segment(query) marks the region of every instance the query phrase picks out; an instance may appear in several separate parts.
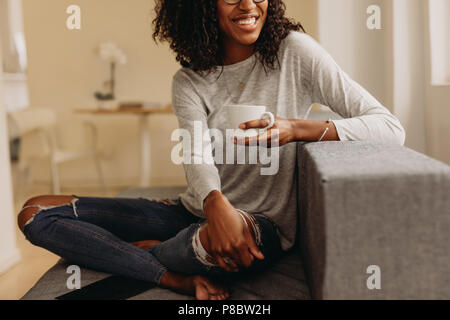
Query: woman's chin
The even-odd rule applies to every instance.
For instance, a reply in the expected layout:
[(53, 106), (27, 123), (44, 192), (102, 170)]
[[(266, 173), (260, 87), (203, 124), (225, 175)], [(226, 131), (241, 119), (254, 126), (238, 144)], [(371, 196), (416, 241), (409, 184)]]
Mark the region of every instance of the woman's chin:
[(251, 46), (255, 44), (259, 37), (259, 34), (247, 34), (249, 35), (244, 35), (236, 37), (234, 39), (236, 42), (244, 46)]

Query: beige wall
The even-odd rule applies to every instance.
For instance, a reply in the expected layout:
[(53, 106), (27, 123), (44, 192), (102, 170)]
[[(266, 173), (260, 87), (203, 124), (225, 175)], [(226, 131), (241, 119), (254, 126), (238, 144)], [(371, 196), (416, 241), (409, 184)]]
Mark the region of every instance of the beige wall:
[[(179, 67), (167, 45), (156, 45), (151, 38), (151, 18), (153, 11), (153, 1), (143, 0), (126, 1), (122, 0), (80, 0), (76, 2), (82, 9), (82, 29), (78, 31), (69, 31), (64, 24), (67, 17), (66, 8), (75, 2), (66, 0), (23, 0), (24, 20), (29, 59), (28, 75), (31, 105), (51, 108), (57, 111), (61, 123), (60, 132), (61, 143), (65, 145), (79, 145), (83, 143), (77, 123), (86, 117), (74, 116), (72, 112), (74, 108), (94, 106), (93, 92), (101, 88), (101, 83), (108, 78), (108, 67), (94, 55), (94, 48), (99, 41), (113, 40), (127, 53), (129, 64), (117, 68), (117, 94), (119, 99), (140, 99), (162, 103), (170, 103), (171, 78)], [(101, 148), (111, 155), (102, 162), (109, 183), (120, 184), (132, 184), (138, 182), (139, 152), (137, 119), (131, 116), (117, 117), (112, 116), (102, 117), (88, 117), (99, 127)], [(181, 184), (185, 182), (183, 168), (172, 164), (170, 158), (171, 147), (175, 144), (170, 142), (170, 134), (178, 125), (175, 116), (156, 116), (150, 120), (152, 140), (152, 182), (159, 184)], [(286, 0), (287, 12), (290, 17), (300, 21), (311, 35), (316, 36), (317, 31), (316, 14), (316, 0)], [(96, 182), (92, 163), (84, 160), (64, 165), (62, 172), (63, 183), (76, 184), (82, 182)], [(48, 178), (48, 168), (42, 164), (34, 170), (36, 178), (42, 180)]]
[(285, 0), (287, 16), (296, 20), (302, 24), (308, 34), (312, 36), (317, 39), (318, 37), (318, 14), (317, 12), (318, 4), (317, 0)]
[[(83, 143), (78, 125), (79, 120), (87, 117), (73, 116), (73, 108), (90, 107), (96, 104), (93, 93), (101, 88), (102, 84), (108, 77), (108, 66), (95, 55), (94, 48), (101, 41), (110, 40), (115, 42), (128, 54), (128, 64), (117, 68), (117, 95), (119, 99), (141, 99), (165, 104), (170, 102), (170, 91), (171, 77), (179, 67), (166, 45), (156, 45), (151, 38), (151, 25), (152, 1), (145, 0), (121, 1), (99, 0), (94, 1), (86, 0), (76, 1), (81, 8), (82, 20), (82, 29), (78, 31), (71, 31), (66, 28), (66, 9), (74, 1), (56, 0), (23, 0), (25, 30), (29, 59), (28, 77), (29, 81), (31, 106), (50, 107), (56, 111), (61, 122), (60, 135), (62, 145), (79, 145)], [(99, 126), (101, 148), (112, 154), (103, 163), (107, 179), (110, 183), (129, 184), (138, 181), (139, 153), (137, 119), (132, 116), (88, 117)], [(163, 182), (172, 181), (184, 183), (182, 169), (170, 165), (169, 133), (178, 125), (174, 116), (155, 116), (150, 122), (153, 147), (153, 177)], [(92, 163), (87, 160), (64, 165), (62, 172), (62, 180), (76, 185), (81, 181), (96, 181)], [(34, 171), (39, 179), (48, 178), (47, 169), (43, 167)]]

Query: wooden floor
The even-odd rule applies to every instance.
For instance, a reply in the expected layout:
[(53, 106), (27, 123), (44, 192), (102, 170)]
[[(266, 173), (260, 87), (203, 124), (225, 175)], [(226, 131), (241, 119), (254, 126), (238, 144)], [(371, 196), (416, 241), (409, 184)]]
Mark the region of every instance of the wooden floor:
[[(38, 280), (49, 268), (55, 264), (59, 257), (45, 250), (33, 245), (26, 240), (19, 228), (17, 228), (17, 244), (22, 256), (20, 262), (0, 276), (0, 300), (13, 300), (20, 299)], [(49, 186), (31, 186), (28, 192), (15, 192), (15, 212), (18, 213), (24, 202), (32, 196), (44, 194), (49, 194), (50, 190)], [(91, 188), (62, 190), (65, 194), (77, 194), (85, 196), (103, 196), (101, 189)], [(117, 188), (116, 189), (108, 188), (107, 196), (115, 196), (122, 190)]]

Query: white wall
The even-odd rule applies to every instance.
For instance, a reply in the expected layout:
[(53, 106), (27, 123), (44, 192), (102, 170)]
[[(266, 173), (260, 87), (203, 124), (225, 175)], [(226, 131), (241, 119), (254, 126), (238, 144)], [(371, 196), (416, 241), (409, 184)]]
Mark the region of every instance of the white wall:
[[(3, 78), (2, 66), (0, 63), (0, 202), (1, 206), (0, 215), (0, 274), (16, 263), (20, 260), (20, 254), (16, 245), (16, 224), (15, 224), (12, 193), (11, 174), (9, 158), (9, 146), (7, 137), (6, 118), (5, 110), (2, 103), (2, 86)], [(2, 56), (0, 47), (0, 62)]]
[[(354, 64), (352, 62), (354, 58), (354, 51), (351, 49), (353, 45), (353, 40), (354, 27), (348, 20), (348, 16), (353, 16), (353, 11), (352, 0), (326, 1), (318, 0), (318, 37), (322, 45), (333, 57), (340, 66), (351, 76), (355, 76)], [(340, 37), (336, 35), (340, 33)]]
[(432, 81), (434, 85), (450, 84), (450, 19), (448, 18), (450, 15), (450, 1), (446, 0), (428, 0), (429, 6), (429, 13), (430, 29), (431, 59)]
[[(422, 3), (427, 24), (425, 36), (427, 40), (426, 43), (431, 45), (425, 47), (426, 67), (426, 80), (427, 84), (426, 88), (427, 106), (426, 118), (428, 127), (427, 142), (428, 154), (438, 159), (450, 164), (450, 120), (450, 79), (450, 28), (443, 25), (449, 26), (448, 16), (450, 15), (450, 3), (446, 0), (429, 0)], [(438, 6), (429, 8), (427, 4), (433, 4)], [(435, 29), (440, 27), (444, 27), (444, 29)]]
[(366, 25), (367, 16), (366, 11), (369, 6), (373, 4), (380, 6), (383, 14), (386, 13), (386, 0), (318, 0), (319, 30), (319, 40), (324, 47), (333, 57), (340, 66), (356, 81), (368, 90), (382, 103), (388, 108), (392, 110), (392, 106), (388, 100), (389, 96), (386, 83), (388, 76), (388, 71), (386, 67), (385, 68), (388, 57), (385, 53), (385, 49), (389, 36), (386, 30), (386, 20), (382, 14), (382, 30), (369, 30)]
[(29, 105), (28, 90), (25, 71), (27, 62), (26, 51), (24, 40), (21, 1), (13, 0), (0, 0), (0, 30), (2, 39), (3, 55), (2, 63), (4, 72), (3, 83), (4, 88), (3, 93), (3, 103), (7, 111), (13, 111), (25, 108)]
[[(425, 7), (428, 1), (418, 0), (319, 0), (319, 38), (322, 44), (350, 76), (362, 85), (399, 118), (407, 133), (406, 146), (450, 164), (450, 125), (448, 121), (450, 110), (449, 102), (450, 86), (431, 86), (429, 71), (429, 43), (426, 32), (428, 28)], [(366, 25), (368, 6), (374, 4), (381, 7), (382, 30), (369, 30)], [(448, 63), (448, 54), (445, 58)]]
[(427, 134), (426, 125), (426, 111), (427, 107), (426, 88), (425, 51), (426, 44), (425, 33), (425, 16), (423, 12), (422, 0), (394, 0), (392, 9), (394, 13), (393, 20), (393, 51), (394, 55), (393, 68), (394, 72), (393, 77), (393, 86), (394, 94), (393, 99), (394, 111), (404, 126), (407, 134), (406, 145), (415, 150), (425, 153), (427, 152), (426, 139)]
[(25, 48), (23, 48), (23, 24), (21, 12), (21, 1), (13, 0), (0, 0), (0, 31), (2, 34), (3, 58), (4, 56), (3, 65), (4, 72), (11, 73), (16, 73), (23, 72), (26, 67), (26, 57)]

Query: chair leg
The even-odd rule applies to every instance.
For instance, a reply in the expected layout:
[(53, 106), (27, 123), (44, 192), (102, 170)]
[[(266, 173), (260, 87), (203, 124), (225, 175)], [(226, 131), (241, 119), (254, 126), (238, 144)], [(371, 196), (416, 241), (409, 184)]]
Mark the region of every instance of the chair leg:
[(100, 160), (97, 154), (94, 154), (94, 160), (97, 171), (98, 176), (102, 189), (104, 196), (108, 195), (107, 194), (107, 189), (106, 184), (104, 178), (103, 172), (101, 167)]
[(25, 195), (29, 194), (31, 189), (30, 187), (33, 185), (33, 179), (32, 168), (30, 164), (19, 163), (18, 168), (18, 179), (17, 184), (18, 190), (22, 192), (24, 196)]
[(25, 163), (20, 161), (18, 164), (11, 164), (12, 169), (13, 181), (13, 193), (14, 199), (18, 199), (29, 198), (31, 191), (31, 187), (33, 183), (33, 178), (31, 169), (31, 165), (29, 163)]
[(58, 170), (57, 165), (52, 159), (50, 162), (52, 178), (52, 184), (53, 194), (56, 195), (60, 195), (61, 192), (60, 185)]

